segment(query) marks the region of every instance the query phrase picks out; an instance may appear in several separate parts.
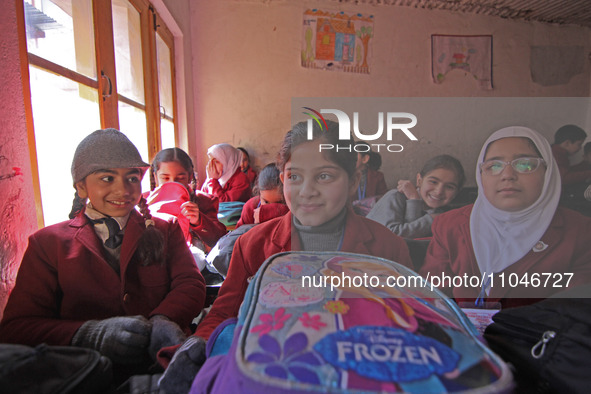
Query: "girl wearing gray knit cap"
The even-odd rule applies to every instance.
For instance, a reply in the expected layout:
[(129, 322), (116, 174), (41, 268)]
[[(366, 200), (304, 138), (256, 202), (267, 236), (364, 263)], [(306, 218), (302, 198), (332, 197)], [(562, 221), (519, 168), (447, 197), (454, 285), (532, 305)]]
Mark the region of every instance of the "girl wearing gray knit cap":
[[(73, 209), (73, 219), (41, 229), (31, 236), (19, 270), (15, 286), (8, 301), (0, 327), (0, 342), (18, 343), (31, 346), (40, 344), (81, 346), (97, 350), (115, 363), (115, 374), (127, 375), (147, 372), (159, 348), (183, 342), (193, 318), (199, 314), (204, 304), (205, 292), (204, 280), (194, 263), (178, 225), (150, 217), (145, 201), (141, 196), (141, 180), (148, 166), (141, 158), (137, 149), (123, 133), (113, 129), (94, 131), (80, 143), (75, 152), (71, 170), (79, 209)], [(134, 208), (139, 204), (142, 214)]]

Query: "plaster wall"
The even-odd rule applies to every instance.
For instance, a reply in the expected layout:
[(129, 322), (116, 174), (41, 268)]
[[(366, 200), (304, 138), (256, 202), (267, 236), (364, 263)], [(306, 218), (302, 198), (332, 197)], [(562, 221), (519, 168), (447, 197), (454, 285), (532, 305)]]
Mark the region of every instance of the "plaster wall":
[[(531, 45), (583, 46), (587, 55), (591, 50), (591, 29), (575, 26), (561, 26), (436, 10), (425, 10), (406, 7), (340, 4), (335, 1), (247, 1), (225, 0), (215, 1), (199, 0), (190, 3), (191, 46), (195, 128), (189, 131), (189, 138), (196, 141), (199, 168), (204, 169), (206, 148), (216, 143), (225, 142), (248, 148), (260, 168), (273, 160), (284, 134), (291, 126), (291, 100), (295, 97), (435, 97), (440, 98), (453, 97), (588, 97), (590, 89), (590, 62), (585, 58), (584, 72), (575, 76), (566, 84), (545, 87), (533, 82), (530, 73), (530, 49)], [(300, 65), (302, 14), (307, 7), (351, 13), (373, 14), (375, 18), (371, 75), (367, 75), (307, 69)], [(470, 169), (483, 141), (498, 124), (505, 127), (495, 114), (495, 122), (483, 124), (479, 114), (459, 111), (457, 126), (444, 130), (422, 130), (423, 144), (419, 150), (411, 150), (402, 155), (384, 157), (383, 171), (391, 188), (399, 178), (414, 177), (420, 164), (438, 151), (455, 155)], [(493, 91), (481, 90), (471, 76), (459, 71), (450, 72), (442, 84), (434, 84), (431, 77), (431, 34), (493, 35)], [(582, 110), (575, 113), (544, 113), (545, 119), (538, 119), (539, 111), (508, 116), (507, 121), (542, 127), (542, 132), (551, 139), (556, 126), (566, 123), (576, 123), (590, 130), (589, 106), (583, 103)], [(468, 184), (474, 184), (473, 177), (469, 175)]]
[(22, 256), (27, 245), (27, 237), (37, 229), (37, 222), (32, 183), (31, 169), (28, 145), (20, 67), (15, 5), (14, 1), (2, 0), (2, 11), (0, 15), (0, 71), (0, 84), (3, 98), (0, 105), (0, 318), (4, 308), (8, 294), (13, 285)]

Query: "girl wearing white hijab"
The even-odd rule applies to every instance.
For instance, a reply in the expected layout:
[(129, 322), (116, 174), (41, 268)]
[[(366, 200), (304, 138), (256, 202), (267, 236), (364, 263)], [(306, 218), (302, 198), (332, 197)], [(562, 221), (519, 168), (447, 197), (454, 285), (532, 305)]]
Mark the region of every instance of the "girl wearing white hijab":
[(242, 158), (241, 152), (229, 144), (224, 143), (214, 145), (208, 149), (208, 155), (209, 159), (206, 170), (207, 174), (207, 178), (203, 185), (201, 191), (218, 197), (220, 202), (238, 201), (245, 202), (251, 197), (251, 192), (249, 180), (245, 174), (241, 172), (240, 166)]
[(432, 225), (433, 235), (421, 273), (425, 277), (451, 277), (441, 288), (454, 298), (499, 301), (506, 307), (532, 303), (524, 298), (545, 298), (568, 287), (591, 282), (591, 219), (572, 211), (558, 206), (561, 188), (560, 175), (547, 140), (537, 132), (528, 128), (515, 126), (496, 131), (485, 142), (478, 158), (476, 176), (479, 194), (474, 204), (440, 215)]

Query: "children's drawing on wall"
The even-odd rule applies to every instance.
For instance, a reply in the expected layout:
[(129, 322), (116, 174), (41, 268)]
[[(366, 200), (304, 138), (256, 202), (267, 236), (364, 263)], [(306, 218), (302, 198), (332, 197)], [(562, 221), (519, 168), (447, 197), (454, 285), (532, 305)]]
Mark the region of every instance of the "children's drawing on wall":
[(478, 83), (481, 88), (489, 90), (493, 88), (492, 83), (492, 35), (466, 36), (440, 35), (432, 35), (432, 75), (435, 83), (442, 83), (449, 72), (456, 70), (460, 70), (473, 77)]
[(371, 45), (374, 32), (373, 15), (365, 15), (359, 14), (349, 15), (343, 12), (333, 12), (314, 9), (309, 9), (304, 12), (301, 60), (303, 67), (319, 69), (369, 74), (371, 62)]

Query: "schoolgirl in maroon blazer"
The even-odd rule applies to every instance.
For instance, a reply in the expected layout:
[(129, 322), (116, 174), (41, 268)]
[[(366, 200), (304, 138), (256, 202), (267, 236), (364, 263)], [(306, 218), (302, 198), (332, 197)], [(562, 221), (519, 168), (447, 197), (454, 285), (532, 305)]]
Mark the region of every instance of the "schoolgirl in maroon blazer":
[[(512, 126), (495, 131), (484, 144), (478, 158), (476, 173), (479, 194), (474, 204), (439, 215), (433, 222), (433, 238), (429, 246), (424, 265), (419, 271), (424, 277), (481, 277), (479, 287), (464, 282), (462, 286), (442, 286), (443, 291), (460, 301), (471, 300), (478, 306), (484, 302), (499, 302), (505, 307), (529, 304), (552, 295), (565, 287), (573, 287), (591, 282), (591, 219), (571, 210), (559, 206), (561, 183), (559, 170), (547, 140), (537, 132), (526, 127)], [(535, 278), (546, 281), (536, 285)]]
[[(408, 249), (404, 240), (379, 224), (355, 214), (350, 207), (349, 196), (357, 187), (359, 176), (356, 166), (356, 153), (343, 149), (319, 152), (319, 144), (331, 144), (335, 146), (343, 143), (338, 140), (338, 123), (328, 122), (328, 130), (323, 130), (317, 125), (313, 126), (313, 140), (307, 140), (308, 129), (306, 121), (297, 124), (286, 135), (279, 154), (278, 165), (284, 187), (284, 196), (290, 212), (283, 216), (256, 226), (237, 240), (233, 252), (228, 274), (210, 311), (198, 327), (195, 336), (191, 337), (179, 348), (161, 380), (161, 388), (168, 392), (187, 392), (193, 379), (204, 359), (200, 355), (205, 342), (217, 325), (226, 319), (237, 315), (248, 285), (248, 279), (254, 275), (265, 260), (272, 255), (280, 252), (294, 250), (319, 251), (344, 251), (377, 256), (395, 261), (408, 267), (412, 267)], [(161, 355), (169, 349), (163, 349)]]
[(255, 188), (258, 192), (258, 195), (249, 199), (242, 209), (241, 217), (236, 226), (237, 228), (245, 224), (257, 224), (262, 223), (283, 215), (290, 211), (285, 202), (283, 191), (283, 185), (280, 178), (280, 173), (275, 163), (272, 163), (265, 166), (261, 171), (257, 179), (257, 184)]
[(195, 173), (193, 163), (188, 154), (179, 148), (167, 148), (158, 152), (152, 161), (150, 169), (150, 181), (152, 193), (144, 193), (149, 205), (159, 198), (155, 195), (159, 192), (154, 190), (167, 183), (176, 182), (185, 187), (189, 195), (189, 199), (180, 205), (180, 213), (176, 216), (178, 220), (184, 222), (186, 226), (181, 225), (189, 242), (195, 244), (200, 241), (212, 248), (226, 232), (226, 227), (217, 218), (219, 202), (217, 197), (199, 191), (195, 191), (196, 185)]
[[(0, 341), (34, 346), (40, 344), (81, 346), (97, 350), (117, 364), (133, 366), (148, 365), (161, 347), (182, 342), (193, 318), (201, 312), (205, 297), (205, 286), (203, 278), (197, 269), (178, 225), (150, 217), (145, 201), (141, 196), (141, 180), (148, 165), (143, 162), (136, 148), (122, 132), (112, 129), (94, 131), (80, 143), (74, 155), (72, 171), (77, 203), (70, 220), (41, 229), (31, 236), (18, 273), (15, 286), (9, 298), (0, 327)], [(141, 215), (135, 208), (139, 202)]]

